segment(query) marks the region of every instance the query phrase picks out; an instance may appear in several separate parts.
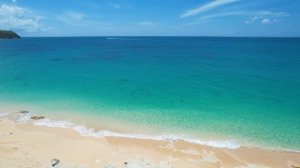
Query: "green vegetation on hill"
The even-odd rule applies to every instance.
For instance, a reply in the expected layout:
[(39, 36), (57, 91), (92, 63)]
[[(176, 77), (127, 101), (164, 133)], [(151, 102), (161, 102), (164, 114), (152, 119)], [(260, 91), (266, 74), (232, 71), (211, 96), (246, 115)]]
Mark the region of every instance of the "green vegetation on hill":
[(15, 38), (21, 38), (19, 35), (12, 31), (10, 31), (0, 30), (0, 38), (8, 39)]

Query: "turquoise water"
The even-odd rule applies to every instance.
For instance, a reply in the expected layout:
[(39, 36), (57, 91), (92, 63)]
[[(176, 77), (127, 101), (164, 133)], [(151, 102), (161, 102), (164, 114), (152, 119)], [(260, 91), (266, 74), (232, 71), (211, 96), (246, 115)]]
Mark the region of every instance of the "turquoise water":
[(234, 38), (184, 37), (123, 37), (119, 38), (93, 37), (75, 37), (73, 38), (24, 38), (20, 40), (0, 40), (0, 103), (29, 104), (39, 106), (55, 111), (75, 111), (82, 114), (114, 118), (149, 127), (155, 127), (176, 134), (183, 133), (193, 135), (217, 135), (230, 139), (241, 139), (254, 144), (263, 144), (275, 147), (300, 150), (300, 38)]

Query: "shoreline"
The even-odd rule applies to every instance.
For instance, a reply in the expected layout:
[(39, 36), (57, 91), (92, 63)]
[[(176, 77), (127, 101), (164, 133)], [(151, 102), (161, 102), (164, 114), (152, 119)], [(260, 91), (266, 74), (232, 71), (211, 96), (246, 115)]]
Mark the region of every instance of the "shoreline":
[[(30, 116), (44, 116), (45, 120), (36, 121), (36, 125), (52, 127), (72, 129), (84, 136), (89, 136), (102, 138), (104, 136), (127, 137), (137, 139), (141, 139), (168, 140), (172, 139), (173, 140), (186, 141), (190, 143), (215, 147), (228, 148), (237, 148), (242, 147), (259, 148), (274, 151), (284, 151), (300, 153), (300, 148), (293, 148), (283, 147), (279, 145), (270, 144), (267, 142), (254, 142), (241, 137), (228, 136), (225, 134), (212, 134), (208, 133), (195, 135), (180, 131), (175, 133), (173, 132), (177, 130), (162, 130), (158, 127), (150, 127), (147, 125), (140, 125), (140, 123), (136, 123), (125, 120), (120, 120), (105, 116), (100, 116), (93, 114), (86, 115), (82, 113), (76, 112), (74, 113), (70, 111), (56, 111), (52, 114), (52, 110), (46, 109), (42, 107), (35, 106), (27, 104), (18, 105), (9, 103), (5, 104), (1, 103), (0, 114), (0, 118), (6, 111), (9, 114), (17, 114), (25, 109), (30, 109), (27, 120), (30, 120)], [(82, 130), (78, 130), (79, 126)], [(17, 116), (15, 116), (15, 121)]]
[[(107, 148), (114, 154), (116, 146), (118, 146), (118, 151), (127, 151), (120, 156), (111, 156), (105, 159), (106, 163), (98, 162), (97, 159), (81, 161), (75, 164), (84, 164), (90, 167), (113, 165), (116, 167), (127, 166), (123, 163), (127, 162), (128, 166), (131, 164), (138, 164), (143, 165), (145, 160), (152, 161), (150, 165), (159, 167), (161, 162), (167, 163), (164, 167), (197, 167), (201, 166), (208, 167), (220, 167), (221, 162), (224, 167), (235, 167), (242, 166), (247, 167), (255, 165), (257, 167), (295, 167), (300, 166), (300, 152), (291, 151), (273, 150), (259, 147), (241, 146), (237, 148), (228, 148), (212, 146), (205, 144), (197, 144), (181, 140), (167, 139), (163, 140), (159, 139), (146, 139), (133, 137), (119, 136), (107, 136), (103, 135), (98, 137), (92, 136), (83, 136), (75, 129), (70, 128), (51, 127), (36, 123), (40, 123), (46, 119), (37, 120), (33, 120), (27, 117), (26, 122), (17, 122), (19, 113), (10, 113), (6, 116), (0, 115), (1, 134), (0, 143), (0, 156), (5, 156), (9, 157), (6, 152), (21, 154), (17, 151), (13, 152), (6, 148), (9, 146), (15, 146), (14, 142), (17, 141), (17, 148), (23, 149), (28, 153), (42, 153), (46, 156), (36, 158), (45, 160), (48, 159), (48, 162), (44, 161), (38, 161), (42, 166), (50, 163), (50, 157), (56, 156), (62, 161), (63, 165), (74, 163), (78, 156), (67, 157), (70, 153), (64, 150), (58, 155), (50, 155), (52, 152), (56, 154), (57, 151), (52, 151), (42, 150), (43, 147), (51, 145), (59, 148), (64, 149), (68, 146), (69, 142), (72, 142), (70, 149), (89, 146), (92, 148), (84, 152), (93, 154), (92, 145), (98, 146), (101, 145), (100, 149)], [(106, 150), (99, 150), (96, 154), (103, 156), (108, 154)], [(36, 146), (34, 151), (27, 151), (26, 146)], [(57, 139), (65, 142), (57, 144), (53, 139)], [(85, 143), (85, 145), (80, 144), (84, 141), (92, 141), (92, 143)], [(49, 137), (45, 139), (40, 137), (44, 134)], [(82, 128), (78, 124), (73, 128)], [(86, 159), (84, 154), (77, 154)], [(124, 162), (122, 163), (117, 163), (116, 159)], [(17, 157), (11, 157), (10, 160), (15, 160)], [(141, 158), (135, 157), (146, 154)], [(3, 163), (9, 164), (4, 159)], [(39, 145), (33, 143), (38, 141)]]
[[(50, 111), (46, 110), (46, 111), (39, 107), (27, 106), (30, 108), (24, 108), (24, 106), (15, 107), (11, 106), (4, 107), (6, 108), (1, 107), (0, 118), (9, 118), (17, 124), (20, 123), (30, 123), (36, 126), (42, 126), (52, 128), (69, 129), (75, 131), (82, 136), (99, 138), (112, 137), (152, 140), (159, 141), (183, 141), (188, 143), (202, 145), (219, 148), (237, 149), (241, 147), (258, 148), (266, 150), (284, 152), (291, 152), (300, 153), (300, 149), (296, 148), (289, 148), (271, 145), (266, 142), (262, 143), (257, 143), (241, 138), (222, 135), (200, 134), (196, 136), (179, 132), (175, 133), (172, 131), (163, 130), (163, 131), (156, 127), (151, 127), (143, 126), (137, 123), (129, 122), (125, 120), (116, 120), (110, 117), (93, 115), (89, 116), (76, 112), (72, 114), (69, 112), (61, 112), (49, 113)], [(42, 116), (44, 119), (33, 120), (30, 118), (33, 116)], [(21, 114), (22, 110), (20, 109), (33, 109), (29, 111), (25, 110), (26, 114)]]

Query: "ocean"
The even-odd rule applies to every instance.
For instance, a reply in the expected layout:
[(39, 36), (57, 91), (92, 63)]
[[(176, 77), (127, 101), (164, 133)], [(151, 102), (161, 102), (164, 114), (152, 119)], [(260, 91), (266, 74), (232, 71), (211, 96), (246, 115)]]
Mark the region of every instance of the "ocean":
[(175, 135), (208, 140), (233, 140), (240, 144), (264, 146), (281, 149), (300, 150), (300, 38), (240, 38), (218, 37), (81, 37), (31, 38), (27, 37), (19, 40), (0, 40), (0, 104), (30, 107), (38, 107), (46, 110), (49, 115), (63, 113), (67, 116), (78, 114), (92, 117), (96, 120), (105, 121), (123, 122), (142, 130), (153, 129), (159, 135)]

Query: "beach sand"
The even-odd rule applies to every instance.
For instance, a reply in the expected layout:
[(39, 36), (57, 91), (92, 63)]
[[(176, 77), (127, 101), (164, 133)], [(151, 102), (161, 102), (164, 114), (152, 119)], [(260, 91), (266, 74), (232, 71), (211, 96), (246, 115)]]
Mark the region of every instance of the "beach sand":
[(136, 168), (227, 168), (285, 168), (283, 167), (293, 168), (300, 167), (300, 153), (296, 152), (271, 150), (255, 147), (242, 147), (235, 149), (219, 148), (180, 141), (166, 141), (148, 140), (118, 137), (107, 137), (99, 138), (83, 136), (74, 130), (66, 128), (54, 128), (34, 125), (31, 121), (24, 123), (15, 121), (8, 117), (0, 117), (0, 168), (28, 168), (43, 167), (47, 168), (56, 163), (53, 159), (58, 159), (59, 163), (52, 167), (69, 168)]

